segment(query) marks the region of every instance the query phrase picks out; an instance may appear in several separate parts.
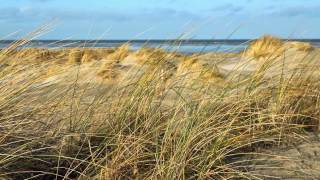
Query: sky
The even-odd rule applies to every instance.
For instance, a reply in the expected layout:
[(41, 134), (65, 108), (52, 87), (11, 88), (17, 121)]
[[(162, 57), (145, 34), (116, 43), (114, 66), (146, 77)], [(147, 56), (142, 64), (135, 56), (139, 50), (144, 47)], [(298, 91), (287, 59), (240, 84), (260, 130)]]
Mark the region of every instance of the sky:
[(207, 39), (246, 39), (257, 38), (265, 34), (269, 34), (285, 38), (320, 38), (320, 0), (0, 0), (1, 4), (0, 9), (0, 39), (13, 39), (25, 36), (25, 34), (36, 30), (43, 25), (50, 25), (50, 31), (44, 33), (37, 39), (159, 39), (182, 38)]

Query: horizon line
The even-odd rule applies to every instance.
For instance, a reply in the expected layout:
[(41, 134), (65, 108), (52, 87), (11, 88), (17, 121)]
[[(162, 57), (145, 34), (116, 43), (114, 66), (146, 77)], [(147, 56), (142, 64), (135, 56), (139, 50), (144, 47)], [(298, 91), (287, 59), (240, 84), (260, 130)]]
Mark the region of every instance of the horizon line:
[[(239, 41), (243, 42), (257, 40), (257, 38), (241, 38), (237, 39), (33, 39), (28, 41), (31, 42), (73, 42), (77, 41), (82, 42), (113, 42), (117, 43), (124, 42), (124, 43), (128, 42), (138, 42), (136, 43), (143, 42), (204, 42), (204, 41), (208, 42), (212, 42), (233, 41)], [(320, 41), (320, 38), (291, 38), (293, 39), (285, 38), (280, 38), (278, 39), (289, 41), (309, 41), (307, 42), (314, 41)], [(0, 42), (12, 42), (22, 40), (26, 40), (22, 38), (20, 39), (4, 39), (0, 40)]]

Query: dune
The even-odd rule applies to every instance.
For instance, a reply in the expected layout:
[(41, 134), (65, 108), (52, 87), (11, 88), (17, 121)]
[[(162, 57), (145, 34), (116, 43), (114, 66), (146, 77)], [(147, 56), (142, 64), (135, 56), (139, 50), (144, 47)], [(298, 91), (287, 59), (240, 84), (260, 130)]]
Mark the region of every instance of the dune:
[[(204, 54), (195, 54), (187, 56), (182, 54), (171, 52), (167, 52), (161, 49), (144, 47), (134, 52), (130, 52), (130, 44), (125, 44), (117, 48), (99, 48), (95, 49), (85, 48), (78, 48), (54, 50), (30, 48), (11, 52), (10, 56), (13, 60), (12, 62), (26, 63), (47, 62), (53, 62), (66, 63), (72, 65), (89, 63), (89, 66), (96, 61), (101, 61), (94, 71), (97, 71), (96, 75), (101, 78), (106, 80), (115, 82), (119, 80), (119, 77), (130, 76), (127, 74), (141, 73), (147, 71), (151, 73), (155, 71), (163, 72), (164, 79), (170, 79), (179, 77), (191, 82), (197, 79), (205, 82), (222, 82), (221, 80), (232, 79), (238, 75), (243, 75), (243, 78), (251, 74), (259, 72), (265, 74), (262, 76), (273, 76), (283, 71), (289, 72), (305, 64), (310, 64), (311, 58), (315, 64), (316, 62), (313, 57), (317, 55), (317, 51), (309, 43), (299, 42), (285, 42), (277, 38), (270, 36), (265, 36), (252, 42), (245, 51), (239, 54), (208, 53)], [(57, 68), (51, 65), (48, 71), (48, 75), (61, 71), (57, 64)]]
[[(186, 78), (190, 81), (196, 79), (206, 82), (227, 79), (238, 74), (249, 75), (257, 72), (266, 74), (263, 76), (273, 76), (283, 70), (287, 72), (292, 71), (303, 64), (310, 64), (311, 60), (316, 66), (317, 62), (313, 57), (318, 55), (317, 51), (311, 44), (302, 42), (285, 42), (277, 38), (270, 36), (264, 36), (262, 38), (252, 41), (246, 50), (239, 54), (208, 53), (204, 54), (194, 54), (188, 56), (173, 52), (167, 52), (162, 49), (144, 47), (134, 52), (130, 52), (130, 44), (125, 44), (117, 48), (99, 48), (95, 49), (85, 48), (78, 48), (54, 50), (29, 48), (10, 52), (11, 62), (29, 64), (40, 62), (53, 62), (66, 63), (72, 65), (89, 63), (89, 66), (96, 61), (101, 61), (98, 66), (96, 75), (101, 78), (107, 80), (116, 80), (121, 76), (128, 76), (128, 72), (133, 74), (139, 71), (146, 71), (151, 72), (155, 70), (164, 72), (165, 79), (169, 79), (178, 76)], [(58, 65), (56, 69), (53, 64), (48, 70), (48, 74), (53, 74), (59, 70)]]
[(54, 53), (47, 49), (28, 48), (25, 49), (12, 51), (7, 54), (7, 57), (10, 58), (10, 63), (19, 64), (26, 64), (41, 63), (50, 62), (55, 59)]
[(256, 59), (257, 60), (264, 59), (275, 58), (282, 55), (284, 51), (284, 42), (278, 38), (271, 36), (267, 35), (260, 38), (251, 42), (248, 47), (243, 54), (247, 57), (250, 58)]
[(253, 41), (249, 44), (249, 47), (243, 52), (244, 56), (258, 60), (263, 59), (273, 59), (283, 55), (284, 52), (289, 49), (294, 49), (298, 51), (309, 52), (313, 50), (314, 50), (314, 48), (310, 43), (302, 42), (296, 42), (298, 41), (292, 42), (286, 42), (278, 38), (271, 36), (267, 35)]
[(287, 42), (275, 37), (269, 36), (264, 36), (260, 38), (251, 42), (247, 48), (247, 49), (242, 52), (238, 55), (231, 57), (227, 57), (223, 60), (217, 64), (219, 69), (222, 74), (235, 77), (242, 74), (244, 79), (249, 75), (257, 74), (255, 76), (272, 77), (274, 78), (298, 76), (297, 70), (302, 68), (303, 70), (306, 66), (310, 67), (313, 66), (313, 69), (319, 66), (319, 61), (316, 59), (319, 53), (311, 44), (302, 42)]
[[(287, 42), (271, 36), (265, 36), (252, 42), (245, 51), (238, 53), (218, 53), (214, 52), (188, 55), (147, 47), (132, 52), (128, 43), (116, 48), (31, 49), (13, 50), (2, 56), (0, 76), (0, 118), (0, 155), (0, 175), (4, 174), (12, 179), (25, 178), (48, 173), (48, 178), (54, 179), (57, 175), (69, 179), (124, 179), (128, 178), (145, 179), (231, 179), (236, 178), (255, 179), (264, 178), (251, 170), (281, 177), (280, 172), (269, 172), (268, 167), (273, 167), (268, 158), (259, 153), (268, 148), (273, 151), (275, 157), (289, 155), (294, 158), (313, 160), (311, 163), (318, 163), (315, 153), (299, 154), (287, 145), (300, 139), (302, 151), (310, 150), (311, 146), (304, 146), (306, 137), (319, 132), (320, 50), (307, 43), (299, 42)], [(288, 168), (293, 172), (306, 171), (303, 163), (296, 166), (293, 160)], [(305, 177), (320, 177), (317, 166), (308, 164), (312, 168)], [(250, 160), (255, 157), (265, 159), (262, 166), (256, 166), (257, 160)], [(283, 166), (284, 162), (274, 157), (274, 161)], [(318, 141), (311, 144), (313, 148), (319, 145)], [(17, 176), (16, 172), (27, 172)], [(30, 175), (29, 171), (36, 172)], [(279, 147), (284, 149), (279, 152)]]
[(287, 42), (286, 44), (291, 48), (293, 48), (299, 51), (308, 52), (309, 52), (315, 49), (310, 43), (306, 42), (300, 42), (294, 41), (296, 42)]

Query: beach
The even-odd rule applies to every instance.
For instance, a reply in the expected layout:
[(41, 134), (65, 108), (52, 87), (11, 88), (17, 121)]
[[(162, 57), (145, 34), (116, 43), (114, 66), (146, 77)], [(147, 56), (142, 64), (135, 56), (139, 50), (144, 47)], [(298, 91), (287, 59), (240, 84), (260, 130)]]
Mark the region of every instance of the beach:
[(0, 75), (0, 155), (0, 171), (7, 179), (28, 178), (41, 175), (45, 178), (88, 179), (124, 179), (129, 177), (137, 179), (231, 179), (236, 178), (251, 179), (280, 178), (315, 179), (320, 178), (319, 162), (320, 144), (319, 138), (320, 98), (320, 49), (308, 42), (287, 41), (271, 36), (265, 36), (249, 42), (246, 47), (228, 51), (199, 50), (191, 52), (172, 50), (147, 45), (135, 48), (128, 42), (116, 47), (104, 48), (77, 47), (43, 48), (34, 47), (20, 48), (15, 44), (3, 48), (0, 53), (1, 70)]

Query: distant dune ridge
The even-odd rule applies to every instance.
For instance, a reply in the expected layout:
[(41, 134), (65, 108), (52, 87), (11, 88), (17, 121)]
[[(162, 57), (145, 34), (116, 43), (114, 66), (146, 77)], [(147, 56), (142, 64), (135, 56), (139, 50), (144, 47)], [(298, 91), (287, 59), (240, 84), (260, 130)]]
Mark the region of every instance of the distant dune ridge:
[[(132, 74), (151, 73), (156, 71), (166, 77), (164, 78), (173, 82), (179, 79), (185, 83), (195, 85), (205, 84), (210, 83), (212, 87), (219, 86), (230, 83), (236, 78), (245, 78), (252, 73), (264, 77), (273, 76), (283, 71), (287, 72), (286, 76), (291, 76), (294, 69), (298, 68), (303, 64), (319, 64), (315, 60), (319, 55), (319, 51), (308, 43), (302, 42), (287, 42), (276, 37), (267, 35), (251, 42), (247, 49), (239, 53), (210, 53), (187, 55), (176, 52), (168, 52), (162, 49), (145, 47), (135, 51), (130, 50), (130, 44), (127, 43), (117, 48), (90, 48), (44, 49), (29, 48), (20, 50), (14, 50), (8, 53), (10, 60), (7, 64), (23, 65), (28, 64), (43, 64), (48, 63), (48, 76), (54, 75), (56, 79), (64, 79), (58, 76), (67, 76), (68, 73), (74, 74), (76, 66), (80, 65), (83, 72), (90, 71), (85, 77), (90, 79), (89, 74), (96, 76), (91, 78), (98, 82), (106, 82), (121, 85), (123, 81), (129, 81), (138, 78)], [(54, 72), (65, 72), (60, 75)], [(80, 83), (82, 78), (79, 78)]]
[(284, 51), (285, 51), (292, 48), (298, 51), (308, 52), (313, 50), (314, 48), (310, 43), (302, 42), (286, 42), (275, 37), (268, 35), (266, 35), (259, 39), (252, 41), (249, 46), (245, 51), (245, 53), (246, 57), (250, 57), (256, 59), (260, 59), (269, 58), (271, 59), (283, 55)]
[[(320, 110), (320, 50), (305, 42), (289, 42), (267, 35), (251, 42), (245, 51), (237, 53), (219, 53), (215, 52), (188, 54), (167, 51), (157, 48), (144, 47), (135, 51), (130, 49), (130, 42), (116, 48), (103, 48), (19, 49), (1, 50), (0, 56), (0, 178), (15, 179), (38, 177), (52, 179), (193, 179), (253, 179), (269, 177), (319, 179), (320, 175), (317, 166), (307, 166), (302, 161), (297, 164), (293, 159), (307, 159), (315, 164), (320, 162), (315, 152), (320, 152), (320, 142), (314, 139), (314, 134), (319, 134)], [(306, 152), (299, 155), (291, 146), (300, 142), (302, 150)], [(306, 138), (312, 143), (312, 147), (305, 142)], [(276, 172), (271, 167), (276, 167), (282, 169)], [(265, 154), (271, 150), (275, 155)], [(269, 159), (262, 162), (258, 159)]]

